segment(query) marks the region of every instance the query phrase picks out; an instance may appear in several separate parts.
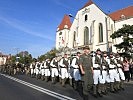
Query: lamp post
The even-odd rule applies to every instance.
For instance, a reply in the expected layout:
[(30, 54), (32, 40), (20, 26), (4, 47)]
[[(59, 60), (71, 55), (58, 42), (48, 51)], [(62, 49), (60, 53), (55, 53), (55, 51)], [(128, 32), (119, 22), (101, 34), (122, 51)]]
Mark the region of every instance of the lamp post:
[(16, 51), (16, 62), (18, 62), (18, 59), (21, 57), (18, 56), (19, 48), (14, 48)]
[(76, 47), (78, 47), (79, 39), (78, 41), (78, 37), (79, 33), (78, 35), (79, 22), (79, 18), (80, 17), (76, 18), (71, 14), (69, 14), (69, 18), (70, 17), (76, 20), (77, 20), (77, 24), (76, 31), (77, 35), (76, 36)]
[(109, 47), (108, 34), (108, 22), (107, 22), (109, 17), (105, 17), (106, 30), (106, 37), (107, 47), (107, 51), (109, 54)]

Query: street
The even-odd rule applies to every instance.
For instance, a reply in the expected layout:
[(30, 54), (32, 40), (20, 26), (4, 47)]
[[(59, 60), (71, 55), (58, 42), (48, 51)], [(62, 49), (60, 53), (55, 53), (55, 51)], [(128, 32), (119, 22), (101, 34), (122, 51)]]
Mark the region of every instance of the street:
[[(23, 75), (9, 76), (4, 74), (0, 74), (0, 100), (82, 100), (82, 98), (77, 91), (76, 91), (71, 87), (67, 84), (65, 88), (63, 87), (58, 83), (54, 85), (51, 82), (51, 81), (47, 83), (44, 81), (38, 80), (34, 78), (30, 78), (29, 76)], [(125, 91), (120, 91), (120, 92), (115, 94), (113, 93), (109, 93), (108, 95), (104, 95), (104, 97), (102, 98), (95, 98), (92, 96), (90, 96), (90, 100), (120, 100), (132, 100), (133, 96), (133, 82), (128, 82), (130, 83), (125, 83)]]

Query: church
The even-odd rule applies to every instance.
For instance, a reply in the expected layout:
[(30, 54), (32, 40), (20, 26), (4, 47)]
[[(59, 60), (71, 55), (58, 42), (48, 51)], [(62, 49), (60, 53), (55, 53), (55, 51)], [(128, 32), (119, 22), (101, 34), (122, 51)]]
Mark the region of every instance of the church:
[[(123, 8), (117, 11), (113, 12), (109, 14), (104, 13), (93, 1), (89, 0), (77, 13), (76, 16), (68, 15), (64, 15), (64, 17), (62, 21), (57, 28), (56, 35), (56, 49), (58, 50), (64, 48), (64, 50), (67, 49), (66, 51), (70, 51), (71, 53), (85, 46), (89, 46), (91, 51), (97, 51), (95, 50), (99, 48), (103, 51), (113, 52), (117, 52), (117, 51), (114, 45), (119, 43), (123, 40), (121, 38), (117, 39), (112, 39), (111, 40), (110, 35), (119, 29), (123, 27), (124, 24), (133, 25), (133, 6), (129, 6), (125, 8)], [(71, 17), (73, 17), (73, 23), (70, 20)]]

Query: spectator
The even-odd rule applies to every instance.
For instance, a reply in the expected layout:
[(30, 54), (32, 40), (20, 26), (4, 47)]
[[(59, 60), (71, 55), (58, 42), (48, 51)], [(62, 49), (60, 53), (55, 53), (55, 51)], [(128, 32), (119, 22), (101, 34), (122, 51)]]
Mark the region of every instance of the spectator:
[(129, 66), (130, 66), (129, 62), (127, 58), (126, 57), (123, 61), (123, 69), (125, 77), (125, 79), (128, 83), (130, 79), (130, 75)]
[(130, 64), (130, 71), (131, 79), (133, 79), (133, 61), (131, 61)]

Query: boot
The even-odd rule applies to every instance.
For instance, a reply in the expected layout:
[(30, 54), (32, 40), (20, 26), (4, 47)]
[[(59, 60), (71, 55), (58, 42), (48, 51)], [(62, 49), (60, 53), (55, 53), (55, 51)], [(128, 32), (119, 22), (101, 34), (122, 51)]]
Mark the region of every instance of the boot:
[(70, 86), (74, 86), (73, 85), (72, 79), (69, 79), (69, 82)]
[(60, 84), (62, 84), (62, 80), (60, 76), (59, 79)]
[(123, 90), (124, 90), (124, 80), (121, 80), (120, 85), (120, 89)]
[(52, 77), (52, 84), (55, 84), (55, 77)]
[(110, 90), (113, 94), (115, 92), (114, 89), (114, 83), (112, 81), (110, 84), (110, 89), (112, 90)]
[(41, 79), (43, 82), (44, 80), (44, 76), (42, 74)]
[(101, 93), (103, 84), (98, 84), (98, 94), (101, 98), (103, 95)]
[(48, 82), (48, 76), (45, 76), (45, 82)]
[(97, 98), (97, 85), (93, 85), (93, 96)]
[(62, 86), (65, 87), (65, 79), (62, 79)]
[(74, 81), (73, 87), (76, 91), (78, 88), (78, 81)]
[(89, 100), (89, 99), (88, 95), (83, 95), (83, 100)]

